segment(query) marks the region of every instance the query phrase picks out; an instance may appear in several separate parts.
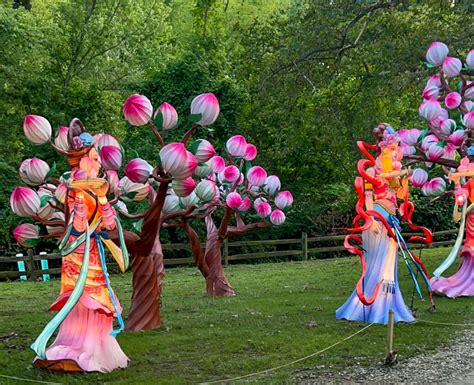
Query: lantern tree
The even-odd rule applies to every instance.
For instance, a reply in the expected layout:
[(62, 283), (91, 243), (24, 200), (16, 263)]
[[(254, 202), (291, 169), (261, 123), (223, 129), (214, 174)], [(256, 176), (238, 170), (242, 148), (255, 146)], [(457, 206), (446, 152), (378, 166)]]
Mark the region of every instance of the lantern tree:
[[(471, 205), (474, 201), (474, 148), (472, 141), (472, 130), (474, 126), (474, 82), (472, 78), (474, 71), (474, 49), (468, 53), (464, 63), (459, 58), (448, 56), (449, 50), (443, 42), (433, 42), (426, 53), (427, 66), (437, 72), (428, 79), (422, 93), (423, 100), (418, 110), (421, 117), (426, 120), (427, 127), (421, 130), (415, 128), (400, 131), (400, 135), (403, 145), (404, 158), (408, 160), (407, 165), (417, 164), (421, 163), (424, 167), (417, 168), (412, 172), (411, 181), (414, 186), (420, 188), (424, 195), (441, 197), (454, 194), (455, 198), (454, 216), (457, 221), (462, 220), (455, 245), (445, 261), (435, 270), (432, 285), (435, 292), (452, 297), (474, 295), (474, 256), (470, 246), (473, 241), (474, 214), (471, 210)], [(460, 253), (462, 259), (458, 272), (448, 279), (440, 276), (453, 263)], [(427, 169), (433, 174), (441, 174), (429, 180)]]
[[(123, 160), (123, 149), (115, 138), (108, 134), (96, 134), (88, 145), (95, 147), (99, 154), (104, 178), (109, 182), (109, 198), (120, 215), (135, 220), (143, 220), (138, 234), (125, 232), (127, 246), (132, 258), (133, 286), (132, 303), (125, 329), (134, 331), (160, 327), (160, 302), (164, 271), (163, 254), (160, 237), (161, 228), (168, 226), (180, 227), (185, 230), (192, 245), (197, 266), (206, 278), (207, 291), (211, 295), (234, 295), (234, 291), (225, 276), (221, 261), (221, 246), (225, 238), (244, 234), (255, 229), (282, 224), (285, 220), (284, 210), (291, 205), (293, 198), (288, 191), (280, 191), (280, 182), (277, 176), (268, 176), (264, 168), (250, 164), (257, 154), (255, 146), (247, 143), (244, 137), (237, 135), (227, 141), (225, 157), (217, 156), (213, 145), (205, 139), (198, 139), (188, 146), (190, 139), (200, 127), (211, 125), (219, 115), (218, 99), (211, 93), (198, 95), (191, 103), (191, 126), (179, 142), (165, 143), (163, 132), (175, 128), (178, 118), (176, 110), (168, 103), (163, 103), (154, 113), (151, 102), (145, 97), (137, 94), (128, 97), (123, 106), (124, 117), (133, 126), (149, 126), (160, 148), (157, 164), (153, 166), (141, 158), (131, 159), (123, 169), (124, 175), (120, 178)], [(40, 159), (34, 158), (24, 161), (20, 168), (20, 177), (28, 184), (37, 187), (37, 191), (27, 187), (18, 187), (13, 193), (14, 209), (19, 215), (28, 216), (47, 227), (45, 238), (61, 238), (67, 218), (64, 205), (71, 174), (66, 172), (59, 179), (52, 177), (55, 169)], [(42, 144), (51, 140), (51, 125), (44, 117), (30, 115), (25, 118), (24, 127), (25, 134), (33, 143)], [(14, 232), (17, 242), (26, 247), (32, 247), (40, 239), (39, 228), (32, 224), (22, 224)], [(64, 155), (68, 147), (67, 137), (83, 124), (75, 118), (68, 127), (60, 127), (54, 140), (50, 143), (56, 151)], [(201, 250), (199, 237), (192, 225), (197, 220), (205, 220), (207, 229), (206, 248)], [(127, 205), (131, 201), (148, 202), (147, 210), (139, 213), (129, 213)], [(253, 223), (245, 223), (245, 214), (253, 207), (255, 211)], [(117, 234), (110, 233), (112, 240)], [(272, 209), (271, 202), (278, 208)], [(222, 218), (216, 223), (216, 217)]]

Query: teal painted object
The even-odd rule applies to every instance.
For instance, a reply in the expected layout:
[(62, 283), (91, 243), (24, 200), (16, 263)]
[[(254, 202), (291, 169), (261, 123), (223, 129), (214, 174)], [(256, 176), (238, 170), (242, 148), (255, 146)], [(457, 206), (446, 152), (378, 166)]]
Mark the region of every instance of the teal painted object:
[[(46, 259), (41, 259), (41, 269), (44, 270), (48, 270), (49, 268), (48, 260)], [(42, 277), (43, 277), (43, 281), (50, 281), (50, 275), (48, 274), (43, 274)], [(39, 255), (47, 255), (47, 253), (45, 252), (40, 252)]]
[[(17, 261), (18, 269), (19, 272), (25, 272), (26, 270), (25, 266), (25, 262), (23, 261)], [(20, 275), (20, 279), (21, 281), (25, 281), (27, 280), (27, 276), (25, 275)], [(19, 253), (15, 255), (17, 256), (15, 257), (23, 257), (23, 254)]]

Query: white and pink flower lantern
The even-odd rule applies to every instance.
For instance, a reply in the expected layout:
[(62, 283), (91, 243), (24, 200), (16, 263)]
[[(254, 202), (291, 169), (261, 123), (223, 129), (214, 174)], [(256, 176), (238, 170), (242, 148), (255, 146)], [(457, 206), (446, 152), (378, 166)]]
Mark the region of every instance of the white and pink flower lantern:
[(229, 208), (234, 209), (238, 209), (242, 203), (242, 198), (240, 194), (236, 192), (232, 192), (228, 194), (226, 198), (226, 203)]
[(173, 176), (179, 179), (186, 179), (192, 175), (197, 167), (197, 160), (191, 153), (187, 151), (184, 144), (179, 142), (176, 142), (165, 145), (160, 151), (160, 158), (163, 168)]
[(205, 163), (216, 155), (216, 152), (212, 144), (208, 141), (204, 139), (199, 139), (193, 144), (192, 148), (192, 152), (196, 158), (199, 163)]
[(454, 120), (450, 119), (446, 119), (442, 121), (441, 122), (439, 128), (444, 135), (449, 135), (454, 131), (456, 127), (456, 123)]
[(428, 80), (426, 86), (427, 87), (431, 87), (438, 88), (438, 89), (442, 87), (440, 75), (432, 75)]
[(450, 92), (445, 98), (445, 104), (448, 109), (454, 109), (460, 106), (460, 105), (462, 101), (462, 96), (457, 92)]
[(172, 188), (178, 197), (185, 197), (189, 195), (193, 192), (196, 185), (195, 181), (190, 177), (189, 177), (185, 179), (174, 179), (172, 182)]
[(23, 247), (29, 248), (34, 247), (38, 243), (40, 238), (39, 233), (39, 229), (36, 225), (25, 223), (27, 224), (22, 224), (18, 226), (13, 230), (13, 234), (16, 241)]
[(160, 128), (166, 131), (170, 130), (176, 127), (178, 120), (178, 116), (177, 112), (174, 107), (170, 104), (164, 101), (160, 106), (154, 113), (154, 117), (155, 119), (160, 112), (161, 116), (162, 123)]
[(279, 209), (283, 210), (289, 207), (293, 204), (293, 198), (292, 194), (288, 191), (281, 191), (276, 195), (275, 200), (275, 204)]
[(264, 201), (263, 201), (256, 207), (257, 215), (261, 218), (265, 218), (269, 216), (272, 210), (270, 205), (268, 202)]
[(459, 75), (462, 68), (462, 63), (460, 59), (453, 57), (446, 57), (443, 62), (442, 68), (444, 73), (446, 77), (454, 77)]
[(121, 149), (121, 147), (117, 139), (116, 138), (109, 134), (96, 134), (94, 137), (94, 144), (95, 148), (99, 150), (104, 147), (107, 146), (112, 146), (118, 148), (116, 149)]
[(415, 146), (421, 133), (421, 131), (415, 128), (411, 129), (399, 130), (399, 135), (401, 142), (407, 145), (411, 146)]
[(121, 198), (125, 200), (132, 201), (140, 201), (146, 198), (149, 194), (150, 190), (150, 186), (148, 183), (144, 184), (131, 182), (129, 178), (125, 176), (120, 180), (119, 185)]
[(233, 165), (228, 165), (224, 170), (222, 174), (223, 177), (226, 181), (234, 183), (235, 182), (240, 178), (240, 171), (237, 166)]
[(192, 207), (193, 206), (198, 206), (200, 200), (196, 193), (193, 191), (188, 196), (181, 198), (180, 199), (181, 204), (187, 209)]
[(435, 178), (434, 178), (430, 181), (424, 184), (422, 188), (422, 193), (427, 196), (436, 196), (440, 195), (445, 192), (446, 188), (446, 183), (443, 178), (437, 177)]
[(429, 160), (434, 162), (443, 157), (444, 153), (444, 148), (441, 146), (437, 144), (430, 146), (427, 151), (426, 155), (428, 159)]
[(214, 200), (214, 199), (216, 195), (216, 185), (213, 181), (207, 180), (203, 180), (198, 183), (198, 184), (195, 189), (195, 192), (198, 197), (204, 202), (208, 202)]
[(68, 135), (69, 127), (65, 126), (60, 126), (56, 134), (56, 136), (54, 140), (54, 144), (61, 150), (67, 152), (69, 149)]
[(58, 185), (54, 194), (55, 199), (59, 202), (59, 203), (64, 204), (66, 200), (67, 190), (67, 186), (61, 183), (61, 184)]
[(165, 199), (163, 209), (162, 209), (164, 214), (169, 214), (173, 213), (178, 212), (181, 210), (180, 205), (180, 201), (178, 196), (174, 194), (168, 194)]
[(24, 120), (23, 124), (23, 128), (25, 135), (29, 141), (35, 144), (43, 144), (47, 142), (51, 139), (52, 131), (51, 125), (47, 119), (41, 116), (35, 115), (27, 115)]
[(244, 197), (242, 200), (242, 202), (238, 208), (239, 211), (242, 212), (246, 212), (250, 209), (251, 205), (251, 201), (249, 197)]
[(211, 161), (211, 165), (213, 172), (218, 174), (219, 173), (223, 172), (226, 166), (225, 164), (225, 160), (220, 156), (215, 156), (209, 161)]
[(243, 157), (245, 160), (250, 161), (256, 158), (257, 154), (257, 149), (255, 145), (251, 144), (247, 144), (245, 153)]
[(41, 205), (41, 201), (39, 195), (35, 191), (30, 188), (20, 186), (15, 188), (12, 193), (10, 197), (10, 206), (14, 213), (21, 217), (30, 217), (34, 215), (40, 209)]
[(22, 163), (19, 169), (20, 178), (26, 183), (33, 186), (37, 186), (46, 182), (46, 179), (50, 171), (49, 165), (44, 161), (38, 158), (25, 159)]
[(432, 86), (428, 87), (428, 86), (424, 88), (422, 92), (422, 97), (425, 99), (438, 99), (441, 89), (438, 87)]
[(449, 141), (455, 146), (459, 147), (463, 143), (465, 136), (465, 131), (463, 130), (455, 130), (454, 133), (449, 136)]
[(418, 188), (421, 187), (427, 182), (428, 178), (428, 174), (425, 170), (420, 168), (416, 168), (415, 170), (414, 168), (412, 175), (411, 174), (410, 180), (413, 186)]
[(234, 157), (242, 157), (246, 154), (247, 148), (247, 142), (244, 136), (240, 135), (235, 135), (228, 139), (226, 143), (226, 148), (229, 154)]
[(449, 52), (447, 45), (441, 42), (435, 42), (431, 43), (427, 51), (426, 55), (426, 59), (430, 64), (434, 66), (438, 66), (442, 65)]
[(141, 94), (135, 94), (128, 97), (125, 101), (123, 105), (123, 113), (126, 120), (133, 126), (143, 126), (149, 122), (153, 113), (153, 108), (151, 103), (149, 99)]
[(122, 150), (114, 146), (105, 146), (100, 148), (100, 156), (102, 167), (106, 170), (119, 170), (122, 165), (123, 157)]
[(194, 98), (191, 104), (191, 114), (196, 115), (201, 114), (200, 119), (195, 123), (202, 126), (206, 126), (210, 125), (215, 122), (219, 114), (220, 110), (219, 103), (216, 97), (213, 93), (205, 93), (201, 94)]
[(135, 158), (130, 161), (126, 166), (125, 171), (126, 176), (134, 183), (143, 183), (147, 181), (151, 174), (153, 170), (152, 166), (144, 160), (140, 158)]
[(419, 111), (420, 116), (421, 116), (427, 120), (431, 120), (436, 118), (441, 112), (441, 108), (440, 103), (433, 99), (430, 99), (425, 101), (420, 105), (418, 112)]
[(462, 120), (465, 127), (469, 129), (474, 129), (474, 111), (470, 111), (464, 115)]
[(247, 179), (251, 185), (260, 187), (261, 186), (265, 184), (267, 177), (267, 173), (262, 167), (258, 166), (253, 166), (248, 170), (247, 175)]
[(281, 184), (280, 180), (277, 176), (273, 175), (271, 175), (267, 177), (264, 187), (264, 191), (270, 195), (270, 196), (274, 196), (280, 189), (281, 188)]
[(469, 68), (474, 69), (474, 49), (473, 49), (469, 51), (466, 58), (466, 63)]
[(199, 178), (204, 178), (209, 177), (213, 178), (214, 177), (212, 165), (212, 161), (210, 160), (208, 161), (198, 165), (194, 173), (195, 176)]
[(270, 213), (270, 221), (272, 224), (277, 226), (281, 225), (285, 222), (286, 218), (284, 213), (283, 212), (283, 211), (277, 209)]

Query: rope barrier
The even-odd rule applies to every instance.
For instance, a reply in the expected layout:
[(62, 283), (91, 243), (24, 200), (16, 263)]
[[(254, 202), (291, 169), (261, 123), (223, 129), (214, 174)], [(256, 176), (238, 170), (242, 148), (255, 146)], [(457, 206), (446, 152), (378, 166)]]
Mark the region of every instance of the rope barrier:
[(419, 322), (423, 322), (433, 324), (443, 325), (450, 326), (474, 326), (474, 324), (472, 323), (466, 323), (462, 324), (454, 323), (446, 323), (434, 321), (431, 321), (417, 318), (416, 320)]
[(285, 364), (272, 368), (257, 372), (241, 376), (228, 379), (219, 380), (206, 382), (199, 384), (200, 385), (223, 383), (240, 380), (241, 379), (252, 377), (263, 374), (275, 371), (282, 368), (290, 366), (294, 364), (305, 360), (320, 354), (348, 340), (354, 337), (370, 327), (375, 323), (371, 323), (363, 328), (339, 341), (323, 349), (306, 356)]
[(54, 385), (60, 385), (59, 383), (53, 382), (44, 381), (28, 379), (24, 378), (17, 377), (5, 375), (1, 375), (0, 373), (0, 377), (17, 380), (28, 382), (38, 383)]

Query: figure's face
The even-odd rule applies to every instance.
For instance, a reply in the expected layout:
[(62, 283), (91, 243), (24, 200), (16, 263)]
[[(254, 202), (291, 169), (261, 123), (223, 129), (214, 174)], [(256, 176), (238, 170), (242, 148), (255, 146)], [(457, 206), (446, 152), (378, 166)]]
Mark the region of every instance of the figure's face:
[(403, 153), (398, 143), (391, 143), (393, 144), (389, 144), (386, 148), (387, 151), (388, 149), (388, 153), (392, 159), (392, 160), (397, 161), (401, 161), (403, 157)]
[(100, 160), (99, 156), (97, 152), (94, 148), (92, 148), (87, 155), (84, 156), (81, 160), (79, 165), (80, 169), (84, 170), (87, 178), (96, 178), (101, 167)]

